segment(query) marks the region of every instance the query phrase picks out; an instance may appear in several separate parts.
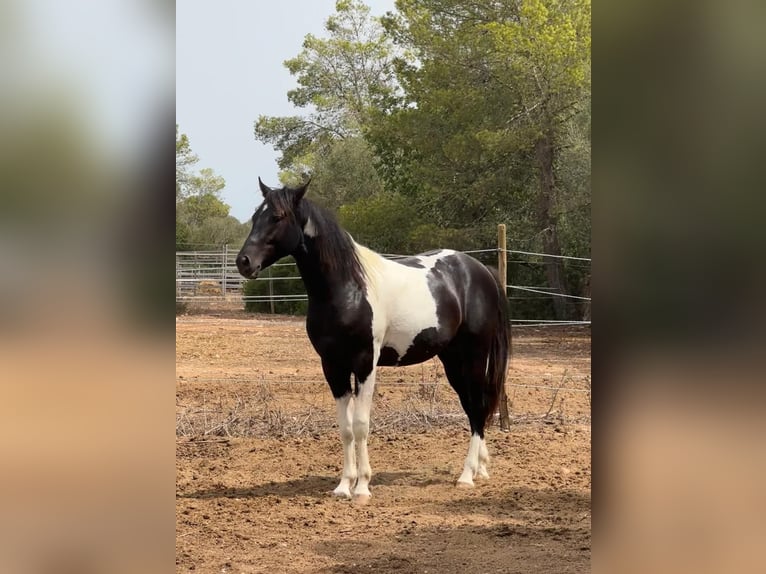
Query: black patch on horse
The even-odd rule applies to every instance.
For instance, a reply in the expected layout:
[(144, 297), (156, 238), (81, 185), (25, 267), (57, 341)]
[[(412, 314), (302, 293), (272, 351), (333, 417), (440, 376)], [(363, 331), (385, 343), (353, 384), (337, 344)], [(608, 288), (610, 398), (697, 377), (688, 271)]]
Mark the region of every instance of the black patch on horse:
[(421, 268), (422, 270), (426, 266), (416, 257), (400, 257), (402, 258), (390, 259), (393, 261), (402, 265), (414, 268)]
[(379, 359), (377, 364), (380, 366), (393, 366), (397, 365), (399, 358), (399, 354), (394, 348), (385, 346), (381, 348), (380, 353)]
[(404, 355), (398, 360), (398, 365), (406, 366), (421, 363), (433, 357), (445, 344), (445, 338), (437, 327), (429, 327), (418, 333)]

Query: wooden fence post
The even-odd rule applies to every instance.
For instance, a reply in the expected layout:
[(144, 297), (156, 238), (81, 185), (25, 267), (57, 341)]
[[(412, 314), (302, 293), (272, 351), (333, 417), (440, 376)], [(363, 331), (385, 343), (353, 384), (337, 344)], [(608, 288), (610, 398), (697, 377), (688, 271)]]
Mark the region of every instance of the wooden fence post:
[[(505, 224), (498, 224), (498, 241), (497, 245), (498, 253), (498, 274), (501, 281), (503, 295), (507, 296), (506, 286), (507, 284), (507, 253), (506, 230)], [(510, 430), (510, 421), (506, 389), (504, 384), (501, 390), (499, 405), (499, 420), (501, 429), (506, 431)]]

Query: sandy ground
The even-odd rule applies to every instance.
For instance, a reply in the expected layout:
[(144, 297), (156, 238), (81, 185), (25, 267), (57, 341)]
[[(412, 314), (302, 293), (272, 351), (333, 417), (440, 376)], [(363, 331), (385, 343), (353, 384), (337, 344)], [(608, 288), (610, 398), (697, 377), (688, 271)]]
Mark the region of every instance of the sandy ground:
[(447, 573), (584, 572), (590, 570), (590, 331), (579, 329), (517, 329), (513, 335), (513, 353), (507, 389), (512, 422), (510, 432), (493, 425), (487, 432), (491, 477), (468, 490), (455, 488), (469, 442), (467, 422), (437, 360), (413, 367), (379, 369), (369, 448), (373, 473), (371, 502), (364, 507), (330, 496), (340, 477), (342, 455), (334, 419), (334, 402), (322, 378), (319, 361), (307, 339), (302, 320), (225, 313), (220, 316), (190, 315), (177, 318), (177, 570), (217, 573)]

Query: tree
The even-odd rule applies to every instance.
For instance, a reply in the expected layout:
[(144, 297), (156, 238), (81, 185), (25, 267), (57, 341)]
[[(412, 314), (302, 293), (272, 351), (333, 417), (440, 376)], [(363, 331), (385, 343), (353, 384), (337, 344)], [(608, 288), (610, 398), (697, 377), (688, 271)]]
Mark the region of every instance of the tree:
[[(559, 195), (567, 188), (559, 184), (557, 165), (567, 131), (590, 102), (590, 0), (521, 0), (509, 4), (485, 0), (468, 3), (453, 0), (397, 0), (398, 14), (389, 14), (384, 25), (397, 43), (414, 57), (397, 61), (398, 77), (406, 95), (403, 105), (387, 117), (387, 123), (373, 134), (385, 163), (395, 150), (403, 149), (406, 162), (388, 168), (387, 174), (400, 175), (403, 170), (434, 221), (442, 225), (472, 226), (497, 217), (516, 223), (525, 236), (539, 238), (543, 252), (561, 255)], [(548, 285), (561, 293), (568, 293), (562, 260), (550, 259), (545, 266)], [(562, 298), (553, 298), (557, 318), (568, 318), (571, 308)]]
[[(377, 160), (369, 144), (361, 137), (351, 137), (336, 141), (321, 154), (316, 157), (312, 179), (311, 196), (328, 209), (336, 211), (343, 206), (370, 197), (374, 197), (384, 193), (383, 183), (376, 170)], [(289, 183), (300, 183), (295, 180)]]
[(299, 87), (288, 92), (288, 99), (299, 108), (313, 106), (317, 111), (317, 124), (322, 125), (332, 133), (341, 136), (358, 134), (365, 123), (369, 109), (387, 108), (395, 96), (396, 86), (391, 66), (392, 58), (392, 45), (377, 20), (370, 17), (370, 8), (357, 0), (338, 0), (336, 4), (336, 13), (328, 18), (324, 26), (330, 37), (321, 39), (309, 34), (304, 40), (302, 52), (296, 57), (285, 61), (285, 67), (298, 78)]
[(177, 214), (189, 225), (193, 227), (200, 227), (207, 219), (227, 217), (229, 212), (229, 207), (225, 204), (213, 194), (209, 193), (191, 195), (185, 199), (177, 209)]
[(222, 245), (228, 243), (238, 243), (245, 239), (250, 227), (241, 223), (235, 218), (229, 215), (229, 207), (219, 198), (225, 186), (225, 180), (209, 168), (202, 168), (196, 173), (191, 170), (198, 161), (198, 157), (192, 152), (189, 138), (184, 134), (179, 134), (178, 124), (176, 130), (176, 250), (186, 250), (208, 245)]
[(191, 176), (189, 171), (192, 166), (197, 163), (198, 158), (191, 150), (189, 140), (187, 134), (179, 134), (179, 127), (177, 123), (176, 128), (176, 203), (186, 196), (188, 188), (188, 183)]
[[(561, 0), (557, 1), (523, 0), (520, 5), (518, 19), (492, 23), (487, 28), (499, 54), (507, 56), (509, 75), (514, 78), (520, 87), (519, 100), (524, 110), (517, 123), (532, 129), (535, 161), (538, 172), (537, 214), (544, 252), (560, 256), (559, 224), (560, 216), (558, 209), (560, 190), (557, 181), (555, 166), (567, 124), (589, 99), (590, 85), (590, 49), (591, 43), (590, 0)], [(560, 259), (552, 259), (545, 265), (549, 286), (563, 293), (568, 292), (564, 277), (564, 265)], [(569, 318), (568, 307), (562, 298), (554, 297), (557, 318)]]
[[(312, 110), (306, 117), (258, 118), (255, 136), (280, 151), (281, 181), (294, 184), (313, 174), (312, 196), (340, 214), (341, 221), (360, 241), (380, 250), (399, 253), (435, 247), (474, 248), (494, 244), (497, 222), (507, 222), (510, 245), (551, 254), (590, 252), (590, 0), (519, 0), (515, 2), (439, 0), (397, 0), (397, 11), (377, 20), (369, 17), (369, 9), (358, 1), (340, 1), (326, 25), (328, 38), (307, 36), (300, 54), (284, 63), (299, 83), (287, 96), (298, 107)], [(587, 284), (584, 270), (576, 264), (548, 258), (513, 270), (525, 284), (538, 285), (545, 281), (561, 294), (577, 291)], [(546, 299), (544, 312), (562, 319), (573, 317), (575, 307), (568, 299)]]
[[(279, 165), (282, 169), (281, 179), (286, 182), (302, 181), (309, 173), (327, 174), (330, 166), (348, 182), (356, 172), (363, 172), (361, 185), (370, 185), (370, 192), (376, 192), (382, 187), (375, 173), (374, 159), (362, 137), (371, 111), (391, 106), (396, 97), (397, 88), (392, 67), (392, 45), (377, 19), (370, 18), (370, 9), (359, 0), (338, 0), (335, 13), (325, 22), (328, 38), (318, 38), (310, 34), (306, 36), (301, 53), (283, 63), (292, 75), (296, 76), (298, 87), (288, 92), (288, 99), (298, 108), (312, 109), (307, 116), (274, 117), (260, 116), (255, 125), (255, 139), (273, 145), (281, 154)], [(333, 208), (354, 199), (354, 186), (325, 186), (321, 175), (312, 185), (312, 194)], [(338, 161), (347, 151), (355, 155), (356, 162)]]

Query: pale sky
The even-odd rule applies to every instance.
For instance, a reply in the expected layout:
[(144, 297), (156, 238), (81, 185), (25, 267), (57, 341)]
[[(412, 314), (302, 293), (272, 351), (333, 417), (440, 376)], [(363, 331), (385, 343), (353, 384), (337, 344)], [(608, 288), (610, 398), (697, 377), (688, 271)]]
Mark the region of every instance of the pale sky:
[[(284, 0), (277, 2), (238, 0), (182, 0), (176, 3), (176, 117), (180, 132), (188, 135), (192, 149), (200, 158), (197, 168), (210, 167), (227, 181), (221, 197), (231, 208), (231, 214), (241, 221), (249, 219), (260, 200), (257, 183), (259, 175), (269, 185), (278, 185), (277, 153), (270, 147), (255, 141), (254, 124), (259, 115), (282, 116), (304, 113), (287, 102), (287, 91), (296, 86), (296, 81), (282, 65), (283, 61), (298, 55), (305, 34), (325, 35), (324, 22), (334, 11), (335, 0)], [(394, 9), (394, 0), (366, 0), (375, 17)]]

